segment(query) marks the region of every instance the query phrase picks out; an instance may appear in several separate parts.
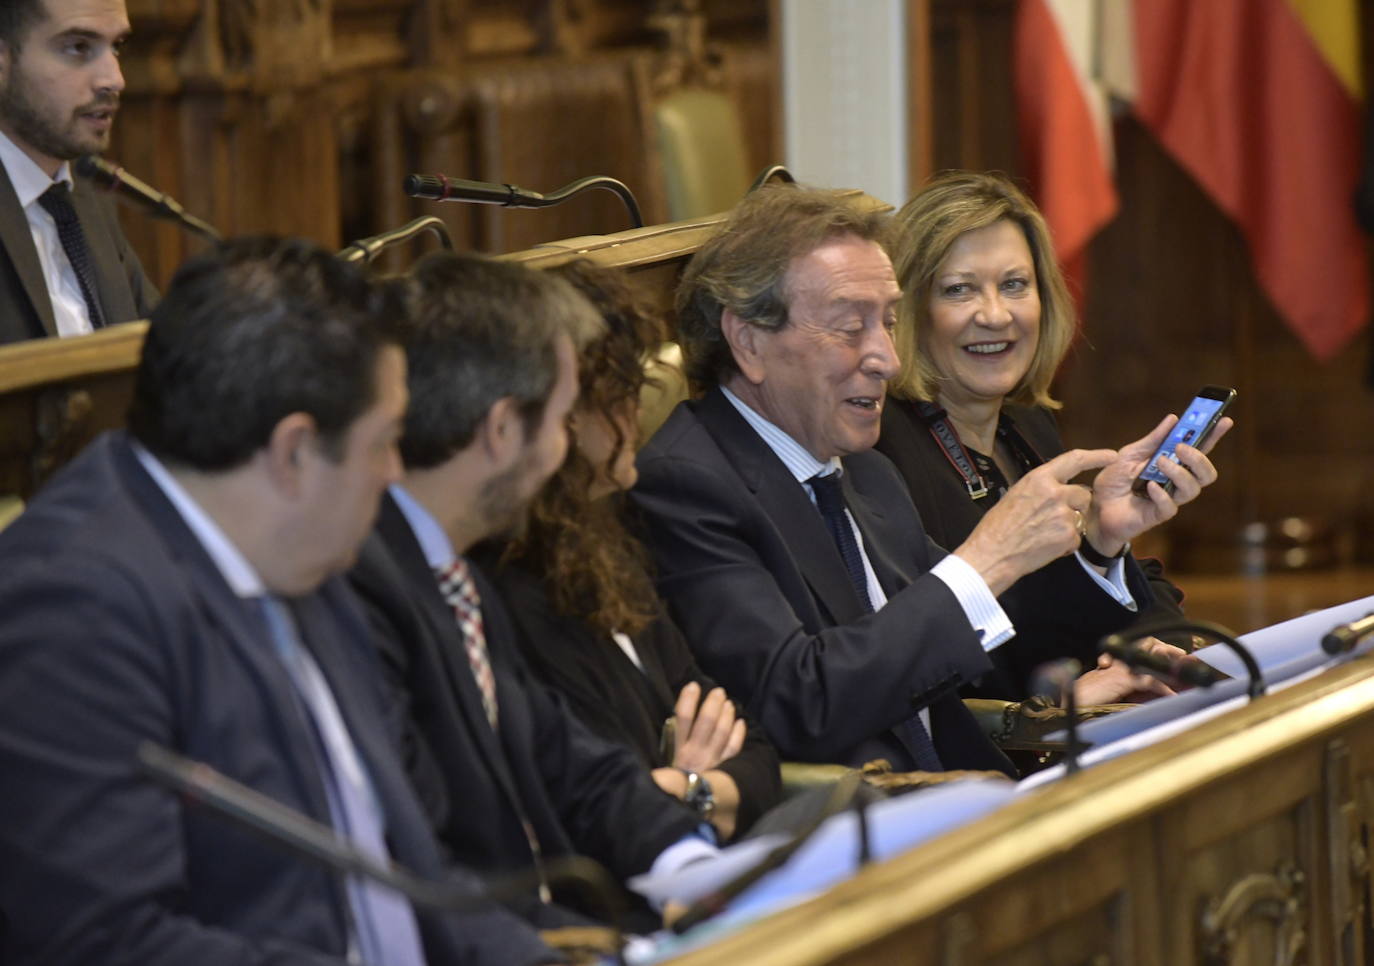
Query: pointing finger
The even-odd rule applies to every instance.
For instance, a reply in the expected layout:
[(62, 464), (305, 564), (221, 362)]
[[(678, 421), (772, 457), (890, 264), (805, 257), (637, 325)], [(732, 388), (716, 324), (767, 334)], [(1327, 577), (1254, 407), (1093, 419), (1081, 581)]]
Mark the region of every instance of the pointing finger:
[(1041, 469), (1047, 472), (1060, 483), (1066, 483), (1084, 471), (1101, 468), (1111, 463), (1117, 456), (1116, 451), (1108, 449), (1087, 450), (1075, 449), (1066, 452), (1045, 463)]

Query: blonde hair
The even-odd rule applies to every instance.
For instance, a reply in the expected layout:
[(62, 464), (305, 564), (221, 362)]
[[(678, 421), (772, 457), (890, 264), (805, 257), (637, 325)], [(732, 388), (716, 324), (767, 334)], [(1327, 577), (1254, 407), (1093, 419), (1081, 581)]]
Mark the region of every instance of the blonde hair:
[(1078, 325), (1076, 311), (1056, 259), (1046, 222), (1031, 200), (1004, 174), (952, 171), (938, 175), (900, 210), (895, 219), (899, 233), (894, 268), (904, 294), (898, 308), (896, 343), (901, 360), (900, 373), (888, 388), (897, 396), (916, 400), (935, 401), (942, 377), (921, 345), (930, 323), (929, 302), (934, 279), (950, 249), (961, 235), (1006, 220), (1020, 226), (1031, 252), (1041, 304), (1038, 346), (1026, 374), (1007, 397), (1013, 402), (1059, 409), (1060, 404), (1050, 396), (1050, 385), (1073, 340)]

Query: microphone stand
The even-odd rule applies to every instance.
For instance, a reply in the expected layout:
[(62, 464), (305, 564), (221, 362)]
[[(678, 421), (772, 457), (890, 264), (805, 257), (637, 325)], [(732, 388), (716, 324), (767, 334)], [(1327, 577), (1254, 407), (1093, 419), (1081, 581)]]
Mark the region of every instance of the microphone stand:
[(1179, 618), (1152, 621), (1132, 626), (1129, 630), (1108, 635), (1100, 640), (1099, 649), (1104, 650), (1126, 648), (1133, 642), (1146, 637), (1179, 632), (1200, 633), (1225, 645), (1235, 653), (1245, 666), (1249, 678), (1248, 694), (1251, 701), (1266, 694), (1267, 687), (1260, 668), (1252, 653), (1232, 635), (1230, 631), (1218, 624), (1206, 621)]
[(719, 888), (694, 902), (670, 928), (673, 933), (680, 935), (718, 914), (731, 901), (771, 872), (783, 866), (819, 829), (827, 819), (849, 807), (855, 807), (859, 822), (860, 864), (866, 864), (869, 859), (869, 837), (864, 806), (859, 802), (864, 792), (862, 772), (855, 770), (847, 773), (837, 781), (821, 811), (788, 839), (767, 853), (762, 860)]
[(796, 184), (796, 179), (786, 167), (780, 164), (774, 164), (764, 169), (755, 179), (746, 193), (746, 195), (774, 180), (791, 184)]
[(337, 252), (336, 256), (347, 262), (369, 264), (379, 254), (388, 248), (408, 242), (424, 231), (430, 231), (437, 235), (444, 249), (453, 250), (453, 243), (447, 227), (441, 219), (432, 215), (417, 218), (398, 228), (373, 236), (357, 240)]
[[(479, 909), (499, 901), (523, 896), (541, 881), (536, 871), (501, 877), (477, 894), (469, 884), (425, 879), (394, 862), (380, 860), (364, 852), (329, 827), (221, 773), (205, 763), (189, 759), (152, 742), (143, 741), (136, 754), (146, 774), (165, 787), (286, 849), (335, 871), (371, 879), (395, 889), (416, 904), (448, 912), (462, 912)], [(548, 880), (578, 881), (590, 887), (600, 900), (615, 938), (615, 961), (623, 966), (623, 905), (618, 886), (600, 864), (584, 856), (561, 856), (545, 859), (542, 866)]]
[(1063, 702), (1066, 713), (1066, 742), (1063, 754), (1066, 775), (1073, 775), (1080, 770), (1079, 756), (1087, 747), (1080, 742), (1078, 735), (1078, 709), (1074, 683), (1082, 670), (1081, 662), (1071, 658), (1065, 658), (1040, 665), (1032, 675), (1030, 690), (1033, 694), (1046, 694), (1055, 695)]
[(546, 194), (542, 194), (511, 184), (500, 184), (449, 178), (443, 175), (409, 174), (404, 180), (403, 189), (407, 195), (425, 200), (454, 201), (522, 208), (539, 208), (555, 206), (588, 190), (599, 189), (610, 191), (621, 199), (635, 228), (644, 228), (644, 221), (637, 202), (629, 188), (622, 182), (608, 176), (591, 176), (579, 179)]

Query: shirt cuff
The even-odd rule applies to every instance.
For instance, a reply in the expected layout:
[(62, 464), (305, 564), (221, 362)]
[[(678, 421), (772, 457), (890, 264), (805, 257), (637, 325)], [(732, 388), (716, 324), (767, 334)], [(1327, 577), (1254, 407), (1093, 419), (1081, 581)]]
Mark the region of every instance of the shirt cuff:
[[(720, 850), (711, 842), (714, 838), (714, 830), (706, 824), (698, 833), (686, 836), (663, 850), (654, 861), (648, 873), (650, 877), (669, 876), (696, 862), (715, 857), (720, 854)], [(659, 903), (653, 902), (654, 907), (661, 911)]]
[(979, 635), (982, 648), (990, 652), (1014, 636), (1015, 628), (986, 583), (972, 566), (954, 554), (947, 554), (929, 572), (944, 582), (954, 595), (974, 630)]
[(1114, 559), (1108, 568), (1105, 577), (1101, 574), (1079, 554), (1075, 553), (1076, 558), (1085, 571), (1096, 583), (1101, 588), (1118, 603), (1128, 610), (1134, 612), (1138, 611), (1138, 606), (1126, 584), (1124, 574), (1125, 556)]

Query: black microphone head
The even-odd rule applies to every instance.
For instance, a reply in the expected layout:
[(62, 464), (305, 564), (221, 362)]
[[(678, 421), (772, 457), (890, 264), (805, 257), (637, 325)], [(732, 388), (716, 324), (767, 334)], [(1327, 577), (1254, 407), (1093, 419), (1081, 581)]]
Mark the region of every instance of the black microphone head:
[(1324, 635), (1321, 640), (1321, 646), (1326, 653), (1334, 656), (1347, 652), (1354, 646), (1356, 635), (1352, 633), (1349, 625), (1341, 625)]
[(408, 174), (403, 181), (403, 190), (408, 196), (427, 200), (442, 200), (447, 194), (447, 187), (443, 179), (430, 175)]
[(1181, 683), (1196, 687), (1208, 687), (1227, 679), (1225, 675), (1198, 659), (1194, 658), (1173, 662), (1171, 670), (1172, 675)]
[(117, 167), (97, 155), (87, 154), (78, 157), (72, 164), (73, 170), (79, 175), (95, 181), (105, 187), (112, 187), (117, 181)]

